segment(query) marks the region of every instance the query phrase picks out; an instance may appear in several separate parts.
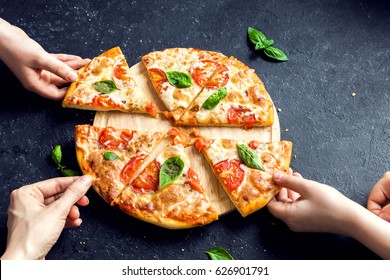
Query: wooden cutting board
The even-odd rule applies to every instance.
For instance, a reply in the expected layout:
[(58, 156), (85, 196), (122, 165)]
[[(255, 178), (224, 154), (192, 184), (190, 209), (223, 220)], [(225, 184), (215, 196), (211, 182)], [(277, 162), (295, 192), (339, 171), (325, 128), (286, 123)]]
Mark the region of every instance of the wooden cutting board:
[[(165, 119), (161, 114), (156, 120), (147, 114), (138, 114), (110, 111), (108, 112), (97, 112), (95, 116), (93, 124), (100, 127), (111, 126), (118, 128), (124, 128), (141, 131), (166, 131), (172, 128), (172, 123)], [(194, 147), (188, 147), (187, 151), (194, 167), (200, 178), (201, 182), (205, 188), (212, 204), (220, 215), (227, 213), (235, 209), (235, 208), (214, 175), (210, 166), (201, 153), (197, 152)], [(273, 127), (257, 127), (247, 130), (242, 128), (222, 127), (195, 127), (200, 134), (210, 138), (227, 138), (241, 140), (257, 140), (267, 142), (280, 141), (280, 129), (279, 120), (275, 109), (275, 118)], [(141, 61), (130, 68), (131, 72), (140, 87), (148, 98), (154, 102), (160, 110), (166, 110), (166, 108), (155, 92), (154, 88), (148, 77), (147, 70)], [(194, 129), (191, 127), (183, 128), (188, 129)]]

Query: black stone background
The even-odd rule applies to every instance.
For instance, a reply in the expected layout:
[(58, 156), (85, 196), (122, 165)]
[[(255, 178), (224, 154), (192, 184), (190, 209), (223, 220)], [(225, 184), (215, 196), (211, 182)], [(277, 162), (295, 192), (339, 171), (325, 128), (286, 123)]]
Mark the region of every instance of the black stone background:
[[(51, 53), (69, 53), (91, 58), (116, 45), (120, 45), (130, 65), (136, 64), (145, 53), (170, 47), (194, 47), (222, 52), (226, 55), (233, 55), (257, 71), (280, 112), (281, 138), (294, 141), (292, 168), (307, 177), (333, 186), (358, 203), (365, 205), (370, 189), (389, 167), (390, 159), (390, 79), (390, 6), (387, 0), (334, 0), (200, 1), (121, 1), (117, 0), (99, 1), (42, 1), (1, 0), (0, 17), (23, 29)], [(92, 190), (88, 192), (91, 202), (89, 206), (81, 209), (83, 223), (80, 228), (65, 230), (46, 259), (208, 259), (204, 251), (216, 245), (224, 247), (237, 259), (377, 259), (378, 257), (356, 241), (344, 236), (310, 233), (294, 233), (264, 209), (244, 219), (235, 211), (204, 227), (177, 231), (166, 230), (137, 220), (109, 206)], [(5, 66), (0, 64), (1, 97), (0, 108), (0, 181), (1, 189), (0, 220), (0, 252), (5, 250), (7, 211), (10, 192), (20, 186), (60, 175), (52, 163), (50, 156), (52, 147), (58, 144), (63, 147), (64, 164), (76, 169), (73, 132), (76, 124), (93, 122), (94, 112), (61, 108), (61, 103), (44, 99), (24, 89)], [(247, 38), (247, 26), (259, 28), (287, 54), (289, 61), (284, 63), (272, 62), (253, 49)]]

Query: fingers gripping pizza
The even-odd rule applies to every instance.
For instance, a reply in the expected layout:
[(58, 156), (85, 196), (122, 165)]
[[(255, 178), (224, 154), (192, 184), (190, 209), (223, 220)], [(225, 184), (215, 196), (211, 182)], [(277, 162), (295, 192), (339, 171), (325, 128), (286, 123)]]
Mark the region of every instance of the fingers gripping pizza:
[(142, 133), (137, 131), (125, 129), (116, 129), (112, 127), (100, 128), (100, 127), (85, 125), (78, 125), (75, 129), (76, 154), (79, 165), (84, 174), (89, 174), (93, 179), (93, 187), (98, 194), (106, 201), (111, 204), (135, 175), (150, 153), (161, 141), (166, 133), (158, 132), (150, 132)]
[(80, 69), (78, 73), (78, 79), (70, 85), (62, 104), (65, 107), (101, 111), (120, 110), (118, 111), (147, 113), (156, 118), (156, 110), (155, 106), (151, 101), (147, 100), (141, 91), (132, 75), (130, 74), (128, 65), (124, 56), (119, 47), (115, 47), (92, 59), (89, 64)]
[(283, 141), (268, 143), (263, 143), (256, 141), (245, 142), (228, 139), (218, 139), (212, 140), (201, 138), (197, 138), (195, 142), (196, 148), (203, 153), (225, 191), (242, 216), (246, 216), (264, 207), (279, 191), (280, 187), (275, 184), (273, 180), (273, 174), (277, 171), (287, 172), (290, 164), (292, 148), (292, 143), (288, 141)]
[(211, 205), (204, 189), (200, 182), (197, 174), (193, 168), (182, 144), (179, 144), (167, 146), (124, 190), (114, 202), (115, 205), (128, 214), (142, 220), (170, 229), (188, 228), (207, 224), (218, 219), (218, 215), (215, 209)]

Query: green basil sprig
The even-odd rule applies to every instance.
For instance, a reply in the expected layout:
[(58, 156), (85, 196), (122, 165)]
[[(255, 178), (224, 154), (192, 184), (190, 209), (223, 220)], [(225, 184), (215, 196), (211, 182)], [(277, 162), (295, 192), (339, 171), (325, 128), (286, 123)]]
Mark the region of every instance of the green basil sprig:
[(169, 83), (173, 86), (177, 88), (186, 88), (191, 86), (192, 85), (192, 81), (191, 77), (187, 74), (182, 72), (176, 71), (172, 71), (170, 72), (166, 72), (166, 75)]
[(204, 103), (203, 102), (202, 108), (209, 110), (215, 108), (222, 99), (225, 98), (228, 93), (226, 89), (227, 88), (220, 88), (219, 90), (208, 97)]
[(78, 176), (81, 174), (77, 171), (76, 171), (69, 169), (61, 164), (62, 158), (62, 152), (61, 147), (60, 145), (56, 145), (53, 149), (51, 155), (52, 158), (57, 167), (57, 170), (60, 170), (64, 176)]
[(118, 89), (115, 84), (112, 80), (102, 80), (104, 81), (99, 81), (94, 83), (93, 86), (95, 90), (104, 94), (109, 94), (113, 92)]
[(217, 246), (214, 247), (208, 251), (205, 252), (209, 255), (209, 256), (211, 260), (234, 260), (234, 259), (224, 248)]
[(103, 158), (106, 160), (118, 160), (120, 158), (116, 153), (112, 152), (106, 152), (103, 154)]
[(159, 174), (159, 189), (161, 189), (172, 182), (177, 179), (183, 170), (184, 167), (184, 163), (179, 156), (175, 156), (177, 157), (172, 157), (166, 160), (161, 167)]
[(272, 46), (274, 43), (274, 41), (266, 38), (266, 36), (260, 31), (254, 28), (250, 27), (248, 27), (248, 36), (250, 40), (254, 45), (255, 43), (255, 50), (263, 50), (264, 54), (271, 58), (272, 58), (279, 61), (288, 61), (287, 57), (282, 50), (279, 49)]
[(258, 155), (255, 151), (244, 144), (237, 144), (238, 153), (241, 160), (249, 167), (260, 170), (264, 171), (264, 169), (260, 161), (260, 159)]

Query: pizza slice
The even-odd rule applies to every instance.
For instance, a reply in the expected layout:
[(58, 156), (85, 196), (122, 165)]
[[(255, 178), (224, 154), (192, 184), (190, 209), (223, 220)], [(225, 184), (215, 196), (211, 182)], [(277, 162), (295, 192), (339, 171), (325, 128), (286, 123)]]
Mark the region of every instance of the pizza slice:
[(277, 171), (288, 172), (291, 158), (292, 148), (292, 143), (288, 141), (283, 141), (266, 143), (262, 143), (258, 141), (239, 141), (228, 139), (216, 139), (212, 140), (199, 137), (195, 140), (195, 147), (202, 152), (212, 168), (220, 183), (231, 200), (240, 213), (244, 217), (264, 207), (279, 191), (280, 187), (275, 184), (273, 180), (273, 174)]
[(90, 60), (89, 64), (80, 69), (78, 73), (78, 79), (71, 84), (62, 103), (63, 107), (67, 107), (90, 110), (103, 111), (117, 110), (127, 112), (135, 112), (148, 113), (156, 117), (156, 106), (144, 96), (131, 73), (125, 58), (119, 47), (115, 47)]
[(208, 83), (217, 83), (220, 81), (208, 81), (216, 72), (220, 67), (222, 63), (228, 59), (225, 55), (217, 52), (208, 51), (192, 48), (171, 48), (160, 51), (155, 51), (143, 56), (142, 60), (147, 70), (150, 79), (158, 95), (166, 106), (169, 112), (164, 115), (168, 118), (176, 121), (188, 107), (194, 99)]
[(107, 127), (103, 128), (87, 125), (78, 125), (75, 129), (75, 140), (77, 161), (83, 173), (92, 176), (93, 180), (92, 184), (95, 191), (106, 201), (111, 204), (124, 188), (130, 182), (153, 149), (161, 142), (166, 133), (156, 132), (146, 132), (144, 133), (133, 130), (123, 129), (116, 129), (112, 127)]
[[(228, 126), (241, 126), (247, 129), (256, 126), (271, 126), (274, 121), (274, 109), (273, 104), (266, 90), (264, 85), (256, 73), (242, 62), (231, 56), (218, 70), (191, 105), (175, 124), (182, 125)], [(213, 81), (224, 81), (218, 83)]]
[(204, 225), (218, 219), (218, 214), (211, 204), (201, 183), (195, 170), (191, 165), (189, 158), (182, 144), (177, 143), (168, 145), (124, 190), (116, 200), (114, 204), (127, 214), (147, 222), (163, 227), (171, 229), (176, 229), (189, 228)]

